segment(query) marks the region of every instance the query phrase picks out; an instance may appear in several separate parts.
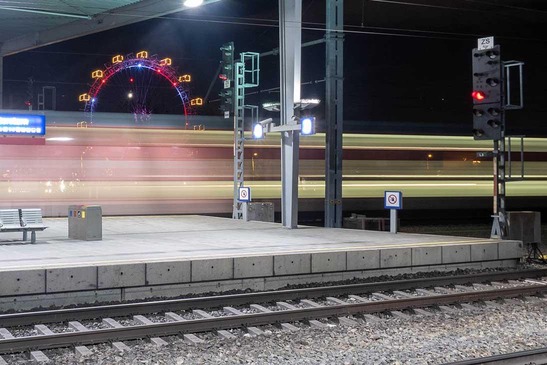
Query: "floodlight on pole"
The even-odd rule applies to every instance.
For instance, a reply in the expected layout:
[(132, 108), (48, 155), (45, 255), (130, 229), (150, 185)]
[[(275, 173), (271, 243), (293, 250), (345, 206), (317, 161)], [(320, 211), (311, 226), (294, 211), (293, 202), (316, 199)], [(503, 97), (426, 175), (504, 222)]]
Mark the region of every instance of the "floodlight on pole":
[(184, 6), (192, 8), (195, 7), (197, 7), (203, 4), (203, 0), (185, 0), (184, 2)]
[(264, 120), (257, 123), (253, 125), (252, 131), (252, 135), (254, 139), (262, 139), (265, 137), (265, 133), (269, 131), (270, 131), (271, 124), (274, 120), (272, 118), (268, 118)]
[(315, 134), (315, 118), (313, 117), (305, 117), (301, 119), (301, 132), (300, 130), (301, 135), (311, 135)]
[(254, 139), (263, 139), (264, 137), (264, 133), (263, 126), (260, 124), (255, 124), (253, 127), (252, 134)]

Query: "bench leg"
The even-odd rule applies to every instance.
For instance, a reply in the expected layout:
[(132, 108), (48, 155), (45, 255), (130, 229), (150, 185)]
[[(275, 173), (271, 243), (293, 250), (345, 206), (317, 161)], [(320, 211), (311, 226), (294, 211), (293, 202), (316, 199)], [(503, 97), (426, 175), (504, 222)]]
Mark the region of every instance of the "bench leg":
[(28, 236), (27, 235), (27, 231), (25, 231), (27, 230), (23, 231), (23, 241), (27, 241)]
[(36, 241), (36, 231), (32, 231), (31, 234), (31, 243), (35, 243)]

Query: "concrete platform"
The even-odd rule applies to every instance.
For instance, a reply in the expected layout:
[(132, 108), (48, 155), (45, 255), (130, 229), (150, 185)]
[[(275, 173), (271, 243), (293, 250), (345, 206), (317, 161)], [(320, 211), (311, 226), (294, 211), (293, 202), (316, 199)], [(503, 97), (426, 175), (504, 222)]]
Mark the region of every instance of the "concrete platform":
[(241, 289), (268, 290), (288, 285), (424, 271), (515, 266), (524, 254), (522, 242), (457, 237), (325, 228), (304, 226), (291, 231), (275, 223), (245, 222), (224, 218), (200, 216), (139, 216), (135, 217), (103, 217), (103, 241), (80, 241), (69, 239), (67, 218), (45, 219), (48, 230), (38, 233), (36, 244), (22, 243), (20, 233), (0, 233), (0, 310), (23, 309), (43, 306), (75, 304), (99, 301), (118, 301), (157, 297), (170, 297), (196, 293)]

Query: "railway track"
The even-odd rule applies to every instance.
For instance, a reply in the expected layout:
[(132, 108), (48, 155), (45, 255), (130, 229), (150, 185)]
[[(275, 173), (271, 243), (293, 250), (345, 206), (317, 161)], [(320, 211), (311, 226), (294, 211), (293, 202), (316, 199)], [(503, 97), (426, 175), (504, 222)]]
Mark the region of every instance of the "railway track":
[(443, 364), (446, 365), (542, 365), (547, 364), (547, 348), (541, 348), (532, 350), (524, 351), (479, 358), (461, 361)]
[(376, 314), (386, 314), (403, 317), (413, 314), (430, 315), (432, 310), (455, 311), (454, 306), (470, 307), (470, 303), (479, 302), (495, 306), (498, 299), (544, 295), (547, 291), (547, 270), (529, 270), (520, 272), (498, 272), (473, 275), (455, 276), (297, 289), (288, 290), (135, 303), (5, 314), (0, 315), (0, 354), (31, 351), (31, 357), (42, 358), (46, 356), (41, 350), (74, 346), (76, 352), (82, 354), (91, 353), (86, 346), (102, 343), (110, 343), (122, 350), (127, 348), (123, 341), (147, 338), (158, 345), (165, 344), (165, 337), (182, 336), (190, 343), (204, 342), (195, 334), (211, 332), (226, 338), (234, 337), (233, 329), (243, 329), (251, 335), (259, 335), (262, 331), (258, 326), (275, 325), (287, 330), (298, 329), (294, 324), (304, 322), (315, 327), (324, 327), (328, 318), (341, 324), (356, 325), (363, 321), (372, 321), (381, 319)]

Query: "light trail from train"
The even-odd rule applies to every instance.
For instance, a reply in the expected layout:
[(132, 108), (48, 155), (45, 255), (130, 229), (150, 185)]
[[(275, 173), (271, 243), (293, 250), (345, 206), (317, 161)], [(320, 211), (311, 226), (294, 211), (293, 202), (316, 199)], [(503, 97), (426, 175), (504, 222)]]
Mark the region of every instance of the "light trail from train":
[[(66, 215), (68, 204), (101, 204), (105, 214), (231, 213), (233, 186), (233, 131), (198, 131), (154, 128), (94, 127), (87, 128), (49, 126), (43, 144), (32, 145), (6, 144), (5, 138), (0, 146), (0, 191), (2, 195), (0, 207), (38, 206), (49, 216)], [(401, 190), (406, 199), (437, 198), (442, 202), (445, 198), (487, 198), (493, 196), (492, 161), (476, 158), (476, 152), (489, 150), (489, 143), (477, 142), (470, 137), (398, 135), (349, 134), (344, 136), (344, 167), (343, 198), (355, 201), (382, 199), (385, 189)], [(269, 137), (262, 141), (247, 141), (246, 146), (245, 184), (251, 188), (254, 201), (278, 201), (281, 193), (280, 178), (279, 138)], [(324, 134), (302, 139), (299, 192), (301, 210), (316, 210), (318, 201), (324, 199)], [(547, 139), (527, 138), (524, 170), (526, 180), (507, 183), (507, 197), (547, 198)], [(521, 163), (513, 161), (512, 174), (520, 173)]]

